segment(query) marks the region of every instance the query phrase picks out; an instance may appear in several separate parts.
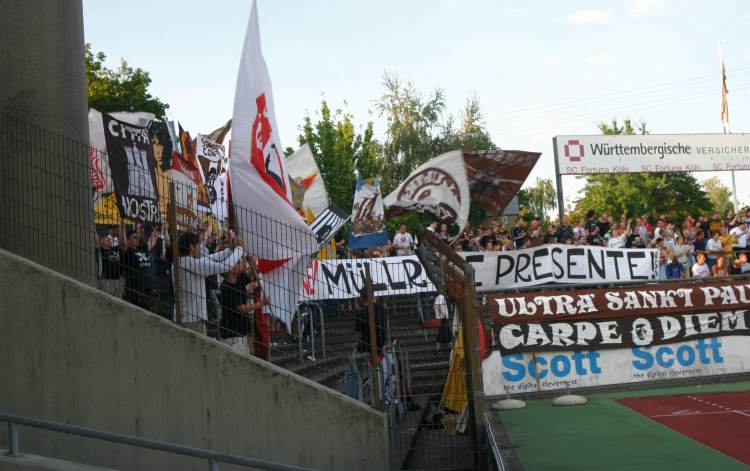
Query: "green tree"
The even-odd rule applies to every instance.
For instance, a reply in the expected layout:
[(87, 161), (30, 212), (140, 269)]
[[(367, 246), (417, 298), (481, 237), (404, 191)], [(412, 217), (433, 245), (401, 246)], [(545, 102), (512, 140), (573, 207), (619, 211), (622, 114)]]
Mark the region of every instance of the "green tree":
[[(711, 210), (711, 203), (707, 195), (695, 178), (689, 172), (674, 172), (670, 173), (640, 173), (600, 174), (581, 177), (586, 179), (583, 191), (584, 196), (576, 202), (575, 213), (584, 214), (591, 209), (597, 212), (605, 211), (615, 216), (620, 215), (635, 217), (645, 214), (653, 216), (665, 215), (675, 220), (680, 220), (688, 215), (695, 215)], [(611, 123), (601, 123), (597, 126), (604, 135), (635, 134), (647, 134), (646, 124), (642, 122), (633, 127), (631, 120), (625, 119), (621, 125), (614, 118)]]
[(132, 68), (123, 58), (118, 69), (109, 69), (103, 65), (106, 58), (104, 52), (92, 53), (91, 44), (87, 43), (84, 50), (88, 93), (88, 106), (102, 112), (129, 111), (138, 111), (151, 112), (158, 118), (163, 118), (166, 110), (169, 106), (158, 98), (151, 95), (148, 90), (152, 80), (149, 73), (140, 68)]
[(526, 214), (529, 218), (538, 217), (544, 221), (545, 223), (549, 221), (548, 212), (552, 210), (556, 207), (556, 192), (551, 180), (537, 178), (534, 185), (520, 190), (518, 194), (519, 204), (519, 208), (526, 209)]
[(310, 145), (328, 192), (329, 198), (334, 205), (346, 210), (351, 209), (355, 185), (354, 164), (356, 156), (364, 141), (362, 137), (356, 135), (351, 115), (340, 110), (332, 113), (326, 101), (322, 101), (320, 110), (315, 123), (309, 115), (304, 118), (302, 133), (298, 139), (300, 145), (306, 143)]
[(375, 104), (379, 116), (386, 119), (386, 135), (383, 145), (383, 157), (381, 173), (383, 180), (383, 193), (387, 194), (394, 189), (418, 166), (435, 156), (440, 140), (440, 120), (445, 108), (443, 91), (439, 88), (425, 98), (415, 88), (411, 82), (403, 82), (394, 74), (385, 73), (383, 83), (386, 91)]
[(454, 118), (449, 116), (443, 128), (443, 133), (440, 144), (441, 152), (458, 149), (465, 150), (485, 150), (494, 149), (495, 147), (487, 130), (479, 95), (473, 92), (466, 100), (464, 107), (460, 112), (458, 125), (454, 127)]
[(730, 209), (734, 209), (734, 203), (731, 201), (732, 193), (726, 186), (722, 184), (718, 177), (715, 176), (708, 179), (703, 182), (703, 188), (707, 194), (709, 199), (711, 202), (713, 211), (723, 214)]
[(362, 134), (357, 135), (355, 142), (355, 148), (356, 150), (354, 158), (355, 169), (358, 177), (363, 179), (372, 178), (380, 176), (382, 165), (382, 146), (374, 137), (373, 123), (369, 120)]

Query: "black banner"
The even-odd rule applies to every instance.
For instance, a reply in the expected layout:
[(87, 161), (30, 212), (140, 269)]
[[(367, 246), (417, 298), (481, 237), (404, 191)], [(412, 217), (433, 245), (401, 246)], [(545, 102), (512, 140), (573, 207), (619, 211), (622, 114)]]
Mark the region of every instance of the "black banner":
[(747, 323), (748, 310), (737, 310), (706, 313), (665, 315), (603, 319), (513, 323), (497, 324), (493, 327), (494, 346), (504, 354), (527, 352), (643, 347), (725, 335), (750, 335)]
[(156, 183), (154, 153), (147, 128), (132, 125), (114, 118), (108, 114), (102, 113), (104, 132), (114, 190), (121, 217), (127, 218), (135, 222), (154, 223), (161, 221)]

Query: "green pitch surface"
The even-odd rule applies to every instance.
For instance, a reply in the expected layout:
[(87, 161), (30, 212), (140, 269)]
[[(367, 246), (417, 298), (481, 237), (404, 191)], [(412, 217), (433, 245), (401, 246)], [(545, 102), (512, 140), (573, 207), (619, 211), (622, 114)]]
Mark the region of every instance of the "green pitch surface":
[(528, 471), (551, 470), (748, 470), (747, 466), (713, 449), (647, 418), (614, 401), (623, 398), (750, 390), (750, 382), (735, 383), (595, 394), (586, 395), (589, 403), (582, 406), (559, 407), (551, 405), (551, 399), (527, 401), (527, 408), (513, 411), (493, 412), (500, 414), (521, 465)]

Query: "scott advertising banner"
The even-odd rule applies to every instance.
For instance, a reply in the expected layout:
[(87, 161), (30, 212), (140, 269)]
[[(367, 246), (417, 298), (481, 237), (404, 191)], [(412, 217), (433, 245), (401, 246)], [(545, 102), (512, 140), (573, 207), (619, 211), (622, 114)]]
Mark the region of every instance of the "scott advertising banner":
[(693, 134), (661, 135), (647, 134), (645, 135), (608, 135), (556, 136), (553, 140), (557, 162), (560, 174), (626, 173), (639, 172), (750, 170), (750, 134)]
[(113, 186), (121, 216), (137, 222), (150, 223), (156, 223), (161, 221), (155, 174), (155, 163), (153, 149), (147, 128), (129, 124), (103, 112), (102, 116), (104, 132)]
[(571, 389), (672, 379), (702, 377), (746, 372), (750, 371), (750, 336), (725, 336), (686, 341), (669, 345), (626, 348), (611, 350), (599, 350), (559, 352), (525, 353), (514, 353), (503, 355), (496, 350), (481, 364), (485, 395), (494, 396), (542, 391)]
[(579, 283), (611, 283), (654, 280), (658, 279), (658, 249), (614, 249), (592, 246), (578, 246), (551, 244), (529, 249), (497, 252), (460, 252), (459, 255), (472, 265), (476, 271), (476, 291), (487, 292), (510, 288), (519, 288), (550, 283), (574, 284)]
[(365, 266), (369, 263), (375, 296), (407, 294), (435, 291), (435, 287), (429, 279), (422, 265), (416, 256), (401, 256), (375, 259), (352, 259), (322, 260), (314, 259), (309, 263), (303, 283), (303, 296), (307, 299), (315, 300), (330, 299), (346, 299), (358, 297), (364, 286), (365, 272)]

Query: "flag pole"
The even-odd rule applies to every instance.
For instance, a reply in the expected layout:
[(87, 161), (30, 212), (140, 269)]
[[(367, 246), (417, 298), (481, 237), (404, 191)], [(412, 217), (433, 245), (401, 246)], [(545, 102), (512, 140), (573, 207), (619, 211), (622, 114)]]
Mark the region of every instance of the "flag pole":
[[(722, 99), (721, 118), (725, 134), (730, 134), (729, 122), (728, 101), (727, 97), (728, 91), (726, 84), (726, 71), (721, 48), (721, 43), (719, 43), (719, 47), (720, 67), (722, 83)], [(731, 169), (731, 179), (734, 208), (735, 212), (739, 210), (739, 205), (737, 195), (735, 179), (735, 171)]]

